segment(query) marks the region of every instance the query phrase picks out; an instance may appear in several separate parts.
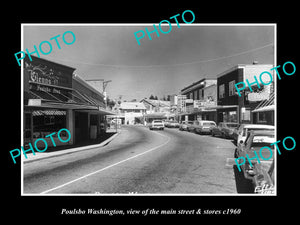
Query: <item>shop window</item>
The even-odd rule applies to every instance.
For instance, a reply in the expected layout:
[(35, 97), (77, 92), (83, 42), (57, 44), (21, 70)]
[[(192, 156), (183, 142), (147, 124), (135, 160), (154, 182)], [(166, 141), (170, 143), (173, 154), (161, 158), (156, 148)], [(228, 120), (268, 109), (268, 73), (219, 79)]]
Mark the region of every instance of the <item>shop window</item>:
[(223, 85), (219, 85), (219, 97), (220, 99), (225, 97), (225, 84), (221, 84)]
[(53, 125), (54, 123), (54, 118), (56, 117), (52, 116), (44, 116), (44, 124), (47, 125)]
[(235, 95), (236, 88), (235, 87), (235, 80), (231, 81), (229, 83), (229, 96), (231, 96)]
[(42, 138), (54, 132), (56, 132), (63, 128), (66, 128), (66, 111), (58, 111), (54, 110), (48, 111), (38, 110), (40, 111), (33, 111), (32, 116), (33, 114), (32, 120), (33, 118), (33, 138)]
[(237, 112), (235, 111), (231, 111), (227, 112), (223, 112), (223, 122), (237, 122)]
[(262, 112), (258, 112), (257, 115), (257, 122), (260, 123), (266, 123), (267, 121), (266, 117), (266, 113)]

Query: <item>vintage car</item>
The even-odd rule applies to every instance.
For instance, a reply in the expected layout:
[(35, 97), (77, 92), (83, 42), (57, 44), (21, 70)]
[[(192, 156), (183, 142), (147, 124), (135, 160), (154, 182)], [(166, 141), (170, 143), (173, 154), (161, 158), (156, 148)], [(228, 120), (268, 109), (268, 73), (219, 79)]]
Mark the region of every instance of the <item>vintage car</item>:
[(165, 123), (165, 127), (172, 128), (179, 128), (179, 126), (180, 126), (178, 122), (176, 121), (168, 120), (170, 121), (166, 121)]
[(216, 127), (216, 123), (213, 121), (205, 120), (202, 120), (198, 121), (194, 121), (194, 123), (190, 126), (189, 130), (199, 134), (204, 134), (204, 133), (208, 134), (211, 133), (211, 129), (214, 127)]
[(182, 121), (179, 126), (179, 130), (183, 131), (187, 131), (189, 126), (191, 126), (193, 123), (193, 121)]
[(225, 138), (233, 138), (234, 132), (237, 127), (238, 127), (238, 123), (228, 122), (220, 122), (218, 126), (213, 128), (212, 127), (211, 134), (213, 136), (221, 136)]
[[(242, 162), (239, 162), (241, 170), (245, 179), (251, 180), (254, 187), (255, 188), (262, 185), (267, 184), (271, 187), (273, 185), (272, 172), (273, 174), (272, 168), (272, 164), (274, 160), (274, 145), (270, 145), (275, 142), (275, 131), (257, 131), (249, 131), (244, 142), (238, 147), (237, 147), (235, 151), (234, 156), (236, 158), (244, 157), (245, 161), (243, 165)], [(248, 158), (251, 159), (251, 165), (249, 162), (246, 155), (248, 155)], [(254, 150), (259, 158), (260, 159), (256, 159)], [(270, 148), (262, 148), (266, 146)], [(271, 149), (272, 153), (268, 150)], [(242, 158), (238, 160), (243, 160)]]
[(270, 125), (256, 124), (240, 124), (239, 127), (237, 127), (233, 134), (233, 139), (236, 141), (237, 145), (238, 146), (239, 146), (245, 141), (247, 133), (250, 131), (254, 130), (269, 131), (267, 130), (275, 131), (275, 126)]
[(164, 124), (162, 120), (154, 120), (150, 123), (149, 128), (151, 130), (156, 130), (154, 129), (159, 130), (164, 130)]

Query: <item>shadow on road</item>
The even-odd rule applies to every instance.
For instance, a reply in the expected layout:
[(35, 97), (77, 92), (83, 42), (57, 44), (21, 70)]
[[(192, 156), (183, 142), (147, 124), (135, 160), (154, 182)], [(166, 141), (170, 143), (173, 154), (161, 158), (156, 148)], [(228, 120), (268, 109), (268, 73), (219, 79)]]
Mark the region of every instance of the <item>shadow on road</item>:
[(242, 171), (240, 172), (235, 164), (234, 166), (233, 164), (234, 176), (235, 174), (236, 188), (238, 193), (254, 193), (254, 188), (251, 180), (245, 178), (243, 173)]

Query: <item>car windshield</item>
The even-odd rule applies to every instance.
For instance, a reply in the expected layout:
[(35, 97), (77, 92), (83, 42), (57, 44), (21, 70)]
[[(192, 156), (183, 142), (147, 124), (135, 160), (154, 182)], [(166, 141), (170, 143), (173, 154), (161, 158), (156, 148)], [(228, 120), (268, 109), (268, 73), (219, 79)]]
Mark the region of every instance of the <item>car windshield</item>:
[(193, 124), (193, 122), (192, 121), (188, 121), (188, 124)]
[(153, 123), (162, 123), (162, 121), (158, 120), (154, 120)]

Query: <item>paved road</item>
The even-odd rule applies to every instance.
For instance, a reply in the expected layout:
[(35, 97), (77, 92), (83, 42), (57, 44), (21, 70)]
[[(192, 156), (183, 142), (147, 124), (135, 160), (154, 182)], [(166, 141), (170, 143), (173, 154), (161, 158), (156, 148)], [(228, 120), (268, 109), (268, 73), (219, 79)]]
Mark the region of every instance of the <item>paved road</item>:
[(163, 131), (151, 131), (145, 127), (139, 126), (124, 126), (120, 134), (106, 146), (40, 160), (25, 163), (23, 169), (23, 186), (24, 194), (42, 193), (47, 194), (111, 194), (115, 193), (126, 194), (130, 193), (145, 194), (224, 194), (237, 193), (233, 167), (227, 165), (227, 158), (232, 158), (235, 147), (230, 140), (205, 135), (201, 135), (167, 128)]

